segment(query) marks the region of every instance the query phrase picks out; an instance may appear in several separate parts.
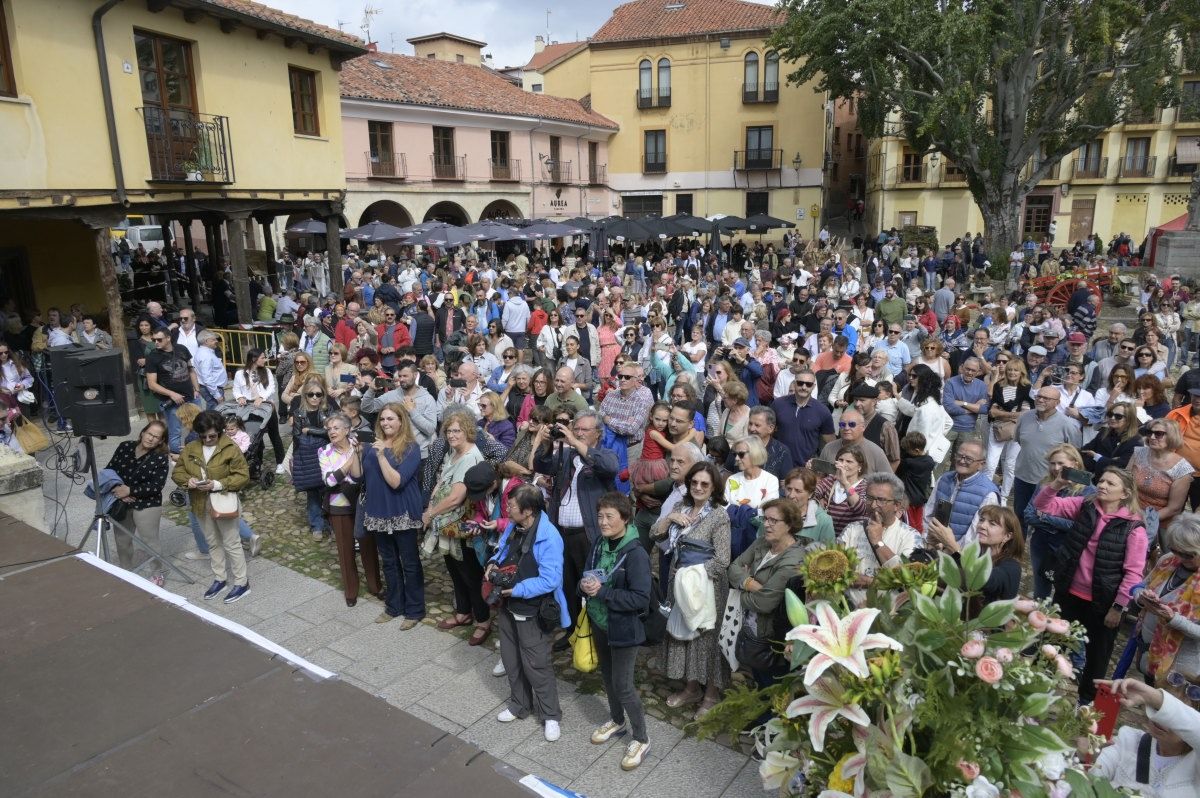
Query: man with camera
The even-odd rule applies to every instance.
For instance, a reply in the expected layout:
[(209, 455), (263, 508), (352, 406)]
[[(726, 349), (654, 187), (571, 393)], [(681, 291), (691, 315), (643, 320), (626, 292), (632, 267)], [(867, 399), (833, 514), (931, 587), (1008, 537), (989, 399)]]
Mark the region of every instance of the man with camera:
[(1034, 392), (1034, 408), (1023, 413), (1018, 419), (1013, 438), (1021, 447), (1015, 463), (1013, 492), (1014, 510), (1024, 526), (1024, 512), (1048, 471), (1050, 450), (1066, 442), (1079, 449), (1082, 437), (1079, 424), (1060, 410), (1061, 393), (1060, 388), (1045, 384)]
[(500, 655), (511, 687), (506, 706), (496, 717), (499, 722), (508, 723), (532, 714), (544, 725), (544, 738), (551, 743), (559, 739), (561, 714), (552, 660), (552, 645), (556, 631), (569, 625), (564, 583), (571, 584), (573, 595), (581, 572), (568, 579), (564, 565), (564, 539), (546, 515), (541, 490), (531, 485), (521, 485), (514, 489), (507, 500), (508, 524), (484, 573), (484, 593), (489, 604), (500, 605), (497, 615), (500, 637)]
[(466, 405), (478, 419), (480, 415), (479, 399), (487, 388), (480, 379), (478, 367), (471, 360), (464, 360), (459, 364), (456, 372), (452, 372), (450, 378), (438, 398), (439, 417), (444, 412), (447, 405), (457, 403)]
[(429, 392), (417, 382), (419, 371), (415, 361), (405, 360), (400, 362), (394, 376), (394, 389), (381, 392), (386, 386), (386, 381), (383, 377), (360, 376), (358, 386), (363, 392), (361, 400), (361, 412), (375, 417), (388, 403), (397, 403), (406, 407), (416, 441), (420, 447), (422, 459), (428, 457), (430, 445), (437, 433), (438, 415), (438, 403)]
[[(595, 510), (600, 496), (614, 488), (619, 466), (618, 456), (612, 450), (600, 448), (602, 425), (597, 413), (589, 409), (575, 415), (572, 425), (558, 424), (541, 426), (534, 438), (534, 471), (554, 478), (549, 507), (550, 518), (563, 537), (565, 551), (563, 573), (564, 583), (576, 586), (584, 570), (587, 556), (599, 534), (598, 522)], [(567, 600), (571, 625), (578, 616), (581, 601), (576, 590), (570, 590)], [(556, 650), (564, 649), (569, 645), (565, 636), (556, 644)]]

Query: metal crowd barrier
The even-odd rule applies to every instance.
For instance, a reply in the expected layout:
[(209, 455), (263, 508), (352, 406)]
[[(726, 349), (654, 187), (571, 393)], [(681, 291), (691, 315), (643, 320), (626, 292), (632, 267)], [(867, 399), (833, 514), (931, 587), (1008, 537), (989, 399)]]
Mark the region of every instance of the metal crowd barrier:
[(269, 365), (273, 368), (276, 364), (279, 349), (278, 336), (287, 330), (283, 325), (272, 325), (268, 326), (257, 326), (253, 329), (231, 328), (208, 328), (221, 338), (223, 363), (228, 371), (234, 371), (244, 367), (246, 352), (253, 348), (258, 348), (267, 353)]

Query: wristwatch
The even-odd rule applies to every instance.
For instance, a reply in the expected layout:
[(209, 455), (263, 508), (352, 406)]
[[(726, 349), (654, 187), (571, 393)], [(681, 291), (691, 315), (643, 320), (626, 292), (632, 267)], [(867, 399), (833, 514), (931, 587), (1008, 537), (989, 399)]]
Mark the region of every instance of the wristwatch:
[(881, 538), (879, 541), (872, 543), (872, 547), (875, 549), (879, 549), (885, 545), (884, 541)]

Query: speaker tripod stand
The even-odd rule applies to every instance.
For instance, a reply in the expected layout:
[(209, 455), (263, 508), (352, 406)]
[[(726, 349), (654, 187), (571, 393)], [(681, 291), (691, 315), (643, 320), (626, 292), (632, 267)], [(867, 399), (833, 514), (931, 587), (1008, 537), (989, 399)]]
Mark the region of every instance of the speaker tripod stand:
[(99, 476), (92, 437), (83, 435), (82, 439), (86, 454), (95, 494), (95, 510), (92, 521), (78, 546), (79, 550), (87, 550), (89, 538), (95, 533), (96, 537), (94, 554), (107, 562), (111, 556), (106, 531), (111, 528), (115, 537), (118, 533), (127, 535), (133, 544), (190, 584), (194, 584), (195, 580), (175, 565), (159, 551), (122, 523), (105, 512), (102, 493), (99, 489)]

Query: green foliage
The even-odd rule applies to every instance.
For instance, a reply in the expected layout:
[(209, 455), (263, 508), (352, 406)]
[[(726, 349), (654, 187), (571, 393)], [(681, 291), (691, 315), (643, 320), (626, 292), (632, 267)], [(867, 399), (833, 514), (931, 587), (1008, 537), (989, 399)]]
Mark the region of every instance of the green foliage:
[[(793, 84), (809, 83), (836, 98), (857, 98), (859, 123), (868, 136), (901, 135), (918, 151), (937, 149), (961, 168), (987, 223), (987, 237), (997, 251), (1014, 240), (993, 241), (1017, 233), (1016, 216), (1023, 198), (1062, 158), (1127, 116), (1173, 102), (1181, 50), (1186, 61), (1200, 61), (1193, 46), (1200, 38), (1200, 0), (1161, 0), (1152, 4), (1122, 0), (988, 0), (983, 3), (919, 0), (780, 0), (787, 19), (771, 40), (785, 61), (796, 67), (787, 77)], [(1035, 158), (1041, 168), (1027, 168)]]

